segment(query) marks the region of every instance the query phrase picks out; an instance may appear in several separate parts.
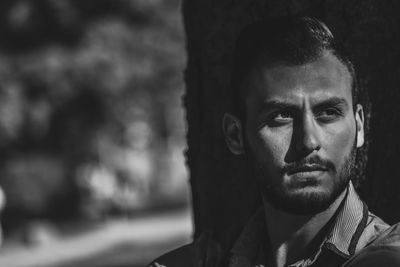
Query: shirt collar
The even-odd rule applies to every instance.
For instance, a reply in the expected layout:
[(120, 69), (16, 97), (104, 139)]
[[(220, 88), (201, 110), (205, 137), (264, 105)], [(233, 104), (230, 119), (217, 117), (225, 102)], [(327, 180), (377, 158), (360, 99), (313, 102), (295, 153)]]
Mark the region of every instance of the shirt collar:
[[(340, 256), (348, 258), (354, 254), (359, 239), (367, 223), (368, 214), (368, 210), (366, 206), (360, 199), (354, 188), (353, 184), (350, 181), (346, 196), (334, 218), (331, 226), (325, 239), (321, 245), (321, 248), (325, 248), (334, 252)], [(248, 266), (252, 263), (256, 262), (260, 262), (260, 252), (264, 249), (265, 243), (265, 238), (267, 234), (265, 223), (264, 211), (261, 207), (250, 219), (231, 250), (231, 266)], [(241, 262), (241, 264), (233, 264), (232, 261)]]
[(341, 208), (338, 212), (332, 226), (331, 230), (328, 235), (324, 245), (328, 248), (347, 257), (354, 255), (358, 241), (367, 223), (368, 215), (368, 210), (366, 205), (361, 200), (356, 192), (352, 183), (350, 182), (348, 189), (347, 195)]

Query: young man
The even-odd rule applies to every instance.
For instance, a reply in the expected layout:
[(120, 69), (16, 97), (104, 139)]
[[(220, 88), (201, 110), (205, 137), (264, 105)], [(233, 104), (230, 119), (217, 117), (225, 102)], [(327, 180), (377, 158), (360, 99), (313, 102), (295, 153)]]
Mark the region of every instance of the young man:
[(358, 196), (351, 182), (356, 150), (364, 144), (364, 119), (362, 106), (357, 103), (357, 89), (354, 68), (326, 26), (318, 20), (304, 17), (291, 17), (257, 22), (246, 27), (241, 33), (236, 46), (232, 75), (232, 87), (234, 91), (234, 112), (224, 114), (223, 127), (227, 145), (234, 155), (245, 155), (254, 170), (255, 176), (259, 184), (263, 202), (262, 208), (251, 218), (233, 247), (226, 254), (210, 235), (205, 234), (191, 244), (168, 254), (154, 261), (151, 266), (236, 266), (374, 266), (379, 263), (384, 266), (400, 266), (400, 225), (391, 227), (370, 212)]

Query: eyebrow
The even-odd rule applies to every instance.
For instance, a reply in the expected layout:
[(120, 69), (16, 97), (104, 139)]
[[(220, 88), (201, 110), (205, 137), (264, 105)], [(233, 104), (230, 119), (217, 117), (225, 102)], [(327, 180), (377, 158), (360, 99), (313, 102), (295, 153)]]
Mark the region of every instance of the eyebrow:
[[(298, 109), (298, 105), (288, 102), (277, 100), (269, 100), (271, 101), (264, 102), (260, 107), (259, 111), (263, 111), (264, 112), (272, 110), (289, 109)], [(348, 108), (348, 106), (349, 106), (347, 102), (344, 98), (336, 97), (332, 97), (317, 103), (312, 109), (320, 109), (328, 107), (340, 107), (344, 109)]]
[(344, 98), (336, 97), (332, 97), (321, 102), (317, 103), (313, 109), (321, 109), (329, 107), (338, 107), (343, 109), (347, 109), (349, 107), (348, 103)]
[(268, 100), (270, 101), (263, 102), (260, 107), (259, 110), (259, 112), (266, 112), (274, 110), (293, 109), (298, 109), (298, 106), (292, 103), (283, 101), (275, 100)]

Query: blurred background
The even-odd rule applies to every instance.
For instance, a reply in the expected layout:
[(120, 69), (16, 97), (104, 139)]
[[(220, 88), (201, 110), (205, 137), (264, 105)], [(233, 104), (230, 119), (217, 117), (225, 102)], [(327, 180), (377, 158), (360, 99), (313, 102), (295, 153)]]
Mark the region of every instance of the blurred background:
[(189, 241), (192, 229), (189, 207), (188, 173), (184, 163), (185, 135), (186, 129), (182, 104), (185, 47), (179, 0), (3, 0), (0, 4), (0, 196), (2, 235), (2, 244), (0, 248), (0, 266), (143, 266), (157, 255)]

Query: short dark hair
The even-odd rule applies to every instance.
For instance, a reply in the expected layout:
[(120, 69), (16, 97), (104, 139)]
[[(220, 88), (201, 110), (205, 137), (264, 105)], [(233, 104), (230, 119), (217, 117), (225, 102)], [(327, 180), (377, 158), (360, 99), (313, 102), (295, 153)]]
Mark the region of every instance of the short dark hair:
[(324, 52), (329, 51), (339, 59), (347, 68), (351, 77), (351, 85), (353, 104), (354, 109), (357, 103), (357, 81), (354, 68), (341, 43), (335, 39), (333, 35), (326, 25), (315, 18), (292, 16), (257, 21), (247, 26), (241, 31), (237, 40), (234, 55), (231, 76), (231, 85), (233, 92), (233, 111), (240, 119), (245, 120), (245, 103), (246, 93), (242, 85), (244, 80), (253, 69), (261, 65), (302, 65), (313, 61), (322, 56)]

